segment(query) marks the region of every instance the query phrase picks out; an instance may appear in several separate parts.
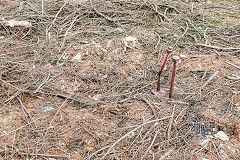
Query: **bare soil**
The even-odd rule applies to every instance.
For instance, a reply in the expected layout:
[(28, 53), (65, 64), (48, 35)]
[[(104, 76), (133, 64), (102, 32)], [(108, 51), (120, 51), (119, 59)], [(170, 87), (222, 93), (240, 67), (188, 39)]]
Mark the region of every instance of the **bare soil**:
[[(180, 159), (213, 160), (217, 159), (236, 160), (240, 159), (240, 26), (240, 4), (238, 0), (220, 0), (194, 1), (188, 0), (158, 1), (122, 0), (118, 1), (106, 0), (94, 1), (60, 0), (38, 1), (1, 0), (0, 5), (0, 125), (0, 159), (46, 159), (50, 160), (59, 159), (110, 159), (114, 160), (149, 159)], [(179, 56), (181, 61), (178, 65), (173, 98), (169, 99), (167, 95), (161, 100), (151, 93), (156, 89), (158, 72), (166, 50), (170, 46), (174, 47), (161, 78), (161, 88), (169, 92), (173, 61), (171, 56)], [(13, 20), (31, 22), (32, 27), (9, 27), (4, 25), (4, 21)], [(214, 136), (218, 131), (223, 131), (230, 139), (224, 141)], [(198, 144), (202, 140), (209, 140), (202, 145)]]

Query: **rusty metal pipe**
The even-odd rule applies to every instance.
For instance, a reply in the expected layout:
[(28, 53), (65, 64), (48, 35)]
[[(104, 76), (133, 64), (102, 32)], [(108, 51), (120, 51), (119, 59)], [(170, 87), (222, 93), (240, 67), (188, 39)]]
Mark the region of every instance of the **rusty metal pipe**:
[(172, 51), (172, 47), (170, 45), (166, 51), (162, 64), (158, 73), (158, 78), (157, 87), (157, 91), (160, 91), (160, 77), (163, 71), (163, 69), (164, 69), (169, 56)]
[(177, 56), (173, 56), (173, 65), (172, 74), (170, 87), (169, 98), (171, 99), (173, 95), (174, 90), (174, 86), (175, 78), (177, 70), (177, 66), (180, 60), (181, 59)]

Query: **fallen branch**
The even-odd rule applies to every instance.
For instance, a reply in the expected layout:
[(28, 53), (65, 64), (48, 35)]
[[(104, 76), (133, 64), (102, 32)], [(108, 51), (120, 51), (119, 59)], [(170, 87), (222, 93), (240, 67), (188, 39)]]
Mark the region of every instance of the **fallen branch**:
[(61, 12), (65, 6), (68, 2), (67, 0), (61, 7), (58, 11), (54, 18), (54, 19), (51, 24), (47, 29), (46, 27), (46, 35), (48, 39), (50, 39), (49, 32), (51, 28), (52, 28), (54, 24), (57, 19), (58, 16)]
[(151, 143), (147, 149), (145, 153), (142, 157), (141, 160), (146, 159), (144, 158), (148, 155), (147, 154), (153, 145), (159, 132), (159, 130), (158, 130), (155, 135)]
[[(156, 119), (151, 121), (145, 122), (141, 124), (137, 127), (130, 131), (120, 138), (115, 142), (111, 145), (109, 145), (105, 147), (104, 148), (104, 149), (110, 147), (109, 148), (108, 150), (101, 159), (105, 159), (105, 158), (108, 154), (113, 148), (116, 144), (117, 144), (122, 140), (127, 137), (132, 133), (142, 127), (148, 124), (164, 120), (172, 117), (170, 116), (162, 118), (159, 119)], [(92, 158), (91, 157), (98, 153), (99, 152), (103, 150), (103, 149), (101, 149), (95, 152), (87, 158), (88, 160)]]
[[(67, 156), (59, 155), (52, 155), (44, 154), (30, 153), (26, 153), (17, 151), (17, 153), (15, 152), (7, 151), (9, 153), (14, 154), (21, 155), (30, 156), (34, 156), (47, 157), (62, 158), (69, 158)], [(4, 152), (2, 153), (7, 152), (4, 150), (0, 150), (0, 152)]]
[(240, 50), (240, 48), (231, 48), (233, 47), (228, 48), (213, 46), (204, 44), (200, 44), (198, 43), (195, 45), (209, 48), (220, 50)]
[(167, 135), (168, 140), (170, 141), (171, 136), (170, 133), (171, 135), (171, 130), (174, 116), (176, 105), (174, 105), (172, 112), (171, 118), (169, 124)]
[(17, 97), (18, 101), (19, 101), (23, 111), (27, 113), (25, 114), (29, 115), (27, 116), (30, 117), (33, 122), (35, 126), (36, 129), (37, 127), (37, 125), (34, 120), (31, 114), (29, 113), (31, 112), (28, 112), (27, 108), (26, 108), (19, 97)]
[(119, 139), (114, 143), (112, 144), (108, 150), (101, 159), (104, 159), (107, 155), (112, 149), (115, 145), (128, 136), (135, 131), (147, 124), (148, 124), (159, 121), (167, 119), (171, 117), (172, 116), (167, 116), (169, 117), (166, 117), (150, 121), (143, 123), (134, 129), (130, 131)]
[(234, 75), (231, 76), (225, 75), (226, 78), (230, 80), (240, 80), (240, 76)]
[(142, 100), (149, 105), (151, 109), (154, 116), (156, 117), (157, 116), (156, 111), (153, 105), (152, 104), (147, 98), (143, 97), (142, 96)]
[(156, 4), (152, 4), (153, 8), (156, 13), (167, 21), (170, 22), (170, 21), (167, 16), (166, 16), (158, 11), (158, 6)]
[(166, 157), (170, 155), (173, 151), (172, 148), (171, 150), (167, 152), (162, 156), (161, 157), (159, 160), (163, 160), (167, 158)]
[(214, 78), (215, 77), (216, 77), (219, 72), (220, 71), (217, 71), (211, 76), (210, 77), (202, 86), (201, 89), (202, 89), (210, 83)]
[(91, 6), (95, 13), (98, 15), (102, 17), (108, 21), (114, 23), (116, 22), (116, 20), (99, 12), (93, 5), (93, 4), (92, 0), (90, 0)]
[(229, 62), (225, 62), (225, 63), (230, 65), (240, 70), (240, 67), (236, 65)]
[(24, 27), (28, 28), (32, 27), (32, 24), (31, 23), (27, 21), (22, 21), (10, 20), (8, 21), (1, 21), (2, 24), (7, 27)]
[[(35, 93), (39, 92), (39, 91), (43, 85), (49, 81), (50, 76), (50, 72), (49, 72), (46, 79), (42, 82), (34, 92)], [(50, 80), (51, 80), (51, 79), (50, 78)]]

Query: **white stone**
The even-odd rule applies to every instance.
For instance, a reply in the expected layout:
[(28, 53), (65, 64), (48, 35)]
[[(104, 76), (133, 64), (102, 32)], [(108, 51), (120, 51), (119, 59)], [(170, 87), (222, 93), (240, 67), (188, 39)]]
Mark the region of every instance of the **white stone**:
[(212, 139), (208, 138), (204, 138), (206, 139), (199, 139), (198, 141), (198, 145), (203, 146)]
[(216, 133), (218, 134), (214, 134), (214, 137), (220, 139), (224, 141), (228, 141), (229, 139), (229, 138), (223, 131), (219, 131), (219, 132)]
[(73, 61), (77, 61), (81, 60), (82, 56), (82, 54), (83, 53), (79, 52), (72, 58)]
[(129, 37), (125, 37), (123, 40), (124, 45), (127, 47), (135, 48), (137, 43), (138, 43), (138, 39), (137, 38), (132, 36), (127, 36)]
[(120, 33), (124, 32), (124, 29), (120, 28), (117, 28), (113, 31), (117, 32), (121, 32)]
[(48, 105), (48, 106), (43, 107), (43, 112), (49, 112), (54, 110), (54, 107), (52, 105)]
[(179, 55), (181, 59), (183, 59), (187, 58), (187, 56), (183, 54), (181, 54)]
[(70, 56), (66, 55), (62, 57), (63, 60), (67, 60), (69, 57)]
[(128, 42), (137, 42), (138, 39), (135, 37), (129, 36), (124, 39)]

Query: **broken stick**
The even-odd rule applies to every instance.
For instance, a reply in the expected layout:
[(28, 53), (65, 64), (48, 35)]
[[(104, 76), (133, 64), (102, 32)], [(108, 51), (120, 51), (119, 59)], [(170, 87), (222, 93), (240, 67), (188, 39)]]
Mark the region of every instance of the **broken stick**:
[(208, 85), (214, 78), (218, 75), (219, 71), (217, 71), (211, 76), (210, 77), (202, 86), (201, 89), (202, 89)]
[(22, 21), (10, 20), (8, 21), (3, 21), (1, 22), (4, 26), (9, 27), (24, 27), (29, 28), (33, 25), (31, 23), (27, 21)]

